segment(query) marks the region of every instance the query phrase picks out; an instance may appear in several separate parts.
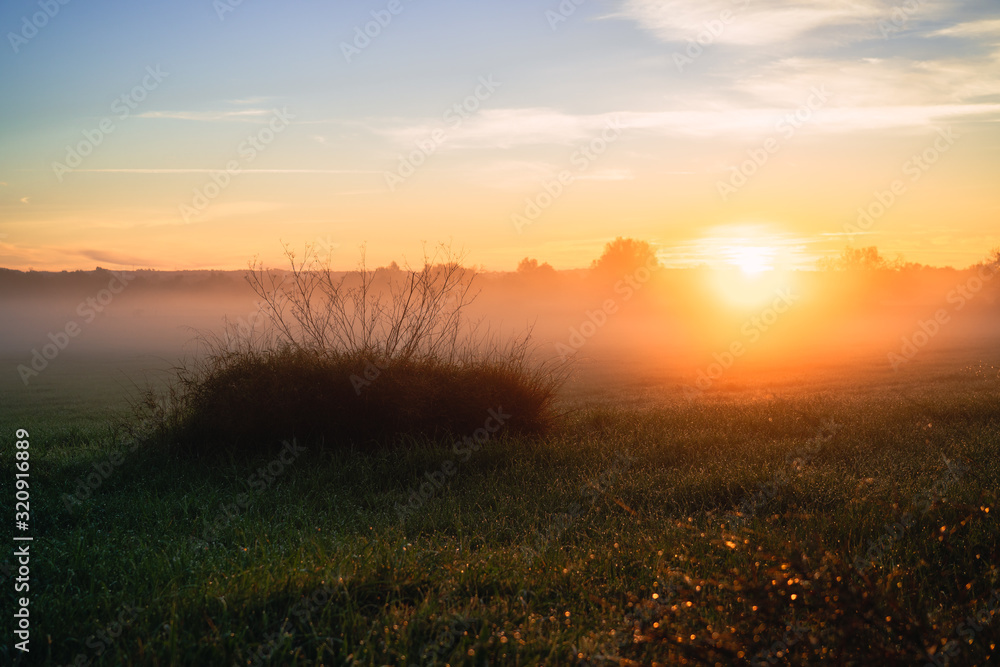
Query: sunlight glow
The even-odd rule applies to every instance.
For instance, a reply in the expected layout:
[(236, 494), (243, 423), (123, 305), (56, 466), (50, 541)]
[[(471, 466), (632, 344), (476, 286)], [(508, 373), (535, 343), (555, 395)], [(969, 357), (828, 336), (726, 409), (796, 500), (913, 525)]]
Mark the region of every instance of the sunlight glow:
[(759, 308), (773, 300), (777, 290), (789, 287), (794, 280), (794, 271), (801, 257), (803, 248), (800, 240), (769, 223), (743, 223), (716, 227), (695, 243), (698, 254), (708, 260), (705, 264), (716, 269), (709, 279), (721, 302), (738, 310)]
[[(758, 270), (759, 264), (753, 264), (748, 267), (738, 265), (729, 270), (715, 270), (706, 274), (712, 289), (716, 294), (721, 303), (732, 309), (751, 311), (765, 306), (773, 300), (780, 290), (792, 288), (798, 283), (795, 272), (782, 269), (763, 268)], [(752, 273), (748, 268), (754, 269)]]
[(738, 267), (746, 275), (753, 276), (774, 269), (773, 260), (777, 250), (772, 247), (748, 246), (734, 246), (723, 250), (727, 262)]

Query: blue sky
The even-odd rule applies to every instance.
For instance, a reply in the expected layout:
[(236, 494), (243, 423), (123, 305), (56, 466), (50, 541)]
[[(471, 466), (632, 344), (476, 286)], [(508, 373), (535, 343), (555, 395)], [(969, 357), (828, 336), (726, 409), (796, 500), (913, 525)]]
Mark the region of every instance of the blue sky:
[[(401, 11), (348, 63), (341, 46), (390, 2), (245, 1), (220, 15), (218, 1), (85, 3), (7, 2), (0, 11), (5, 40), (0, 68), (6, 94), (0, 100), (0, 265), (18, 268), (91, 268), (96, 257), (108, 264), (177, 268), (238, 268), (253, 254), (275, 255), (281, 240), (297, 244), (332, 235), (347, 251), (365, 241), (376, 262), (414, 253), (421, 241), (450, 241), (467, 248), (473, 261), (503, 270), (529, 254), (566, 268), (586, 265), (605, 241), (620, 234), (644, 238), (694, 262), (719, 250), (709, 242), (736, 228), (752, 242), (784, 249), (791, 263), (804, 263), (847, 243), (845, 228), (899, 177), (909, 157), (927, 150), (946, 126), (961, 138), (871, 228), (849, 239), (930, 263), (968, 264), (999, 242), (996, 188), (1000, 94), (1000, 10), (995, 3), (877, 2), (627, 0), (622, 2), (444, 2), (400, 0)], [(614, 119), (625, 131), (524, 229), (513, 223), (588, 143)], [(444, 130), (445, 140), (398, 189), (386, 187), (386, 174), (436, 130)], [(720, 195), (733, 170), (769, 138), (780, 139), (780, 147), (731, 198)], [(211, 175), (236, 158), (242, 170), (197, 216), (183, 215)], [(282, 110), (294, 120), (249, 163), (237, 148)], [(77, 167), (60, 176), (54, 166), (109, 117), (115, 126)], [(169, 74), (122, 120), (112, 110), (116, 99), (142, 83), (149, 67)], [(443, 113), (475, 93), (483, 76), (500, 84), (459, 127), (449, 127)], [(802, 108), (816, 88), (829, 94), (790, 137), (775, 133), (782, 116)], [(35, 34), (21, 31), (44, 7), (59, 9)]]

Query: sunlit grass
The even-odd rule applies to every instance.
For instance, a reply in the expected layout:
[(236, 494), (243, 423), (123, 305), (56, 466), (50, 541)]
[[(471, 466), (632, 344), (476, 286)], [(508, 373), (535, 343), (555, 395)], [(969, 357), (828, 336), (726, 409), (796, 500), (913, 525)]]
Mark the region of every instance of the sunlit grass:
[[(984, 609), (999, 582), (995, 495), (999, 480), (1000, 403), (995, 384), (970, 378), (961, 391), (934, 389), (908, 394), (869, 390), (788, 398), (711, 400), (635, 410), (583, 407), (547, 438), (496, 437), (463, 463), (445, 487), (401, 520), (395, 509), (445, 460), (456, 459), (449, 442), (415, 438), (405, 450), (360, 454), (311, 448), (260, 491), (248, 489), (247, 480), (269, 461), (193, 466), (163, 453), (136, 451), (87, 499), (69, 509), (63, 499), (107, 452), (106, 434), (65, 417), (46, 423), (34, 443), (37, 556), (32, 568), (36, 629), (34, 664), (68, 664), (80, 653), (99, 664), (568, 664), (744, 664), (781, 649), (777, 664), (924, 664), (929, 649), (953, 638), (966, 617)], [(943, 456), (965, 467), (863, 573), (855, 560), (950, 469)], [(980, 664), (997, 658), (998, 621), (977, 631), (951, 664)], [(123, 605), (139, 608), (116, 639), (106, 644), (99, 636), (122, 614)], [(243, 492), (250, 501), (224, 522), (216, 519)], [(837, 425), (815, 454), (802, 457), (804, 446)], [(742, 502), (767, 487), (763, 500), (737, 517)]]

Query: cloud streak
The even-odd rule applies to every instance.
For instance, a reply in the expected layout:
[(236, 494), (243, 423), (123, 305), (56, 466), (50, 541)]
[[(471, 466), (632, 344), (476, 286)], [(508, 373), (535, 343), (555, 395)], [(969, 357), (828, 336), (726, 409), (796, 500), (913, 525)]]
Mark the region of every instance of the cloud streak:
[(842, 27), (856, 28), (865, 23), (873, 23), (886, 13), (883, 3), (861, 0), (833, 2), (826, 0), (770, 0), (766, 3), (753, 3), (748, 0), (628, 0), (615, 17), (630, 19), (665, 42), (683, 42), (695, 38), (709, 22), (720, 21), (724, 12), (729, 12), (733, 17), (715, 38), (714, 42), (742, 45), (771, 45), (798, 39), (819, 28)]
[(1000, 19), (986, 19), (984, 20), (972, 21), (960, 23), (944, 29), (938, 30), (932, 33), (933, 36), (944, 36), (964, 38), (975, 37), (979, 37), (1000, 38)]
[(209, 122), (228, 121), (252, 122), (258, 119), (267, 117), (274, 113), (272, 109), (244, 109), (231, 111), (152, 111), (141, 113), (137, 117), (149, 119), (168, 119)]
[[(111, 168), (107, 169), (78, 169), (74, 171), (81, 173), (113, 173), (136, 174), (207, 174), (218, 173), (222, 169), (200, 168)], [(250, 174), (255, 173), (266, 174), (381, 174), (381, 171), (348, 169), (349, 170), (331, 169), (304, 169), (291, 168), (287, 169), (240, 169), (239, 174)]]
[(141, 266), (145, 267), (160, 266), (159, 262), (154, 262), (145, 258), (133, 256), (102, 250), (89, 249), (79, 250), (77, 254), (84, 257), (109, 264), (120, 266)]
[[(523, 146), (561, 144), (569, 145), (595, 137), (611, 122), (618, 122), (626, 133), (640, 133), (670, 136), (708, 137), (756, 134), (774, 131), (776, 123), (795, 109), (794, 105), (779, 107), (746, 107), (712, 108), (658, 111), (621, 111), (596, 114), (577, 114), (542, 108), (507, 109), (484, 112), (482, 118), (464, 124), (442, 149), (490, 149)], [(875, 104), (822, 108), (816, 115), (816, 121), (809, 126), (815, 131), (833, 133), (862, 130), (924, 127), (967, 119), (1000, 118), (1000, 104), (958, 104), (915, 104), (909, 105)], [(433, 126), (428, 123), (384, 130), (385, 136), (403, 147), (426, 135)]]

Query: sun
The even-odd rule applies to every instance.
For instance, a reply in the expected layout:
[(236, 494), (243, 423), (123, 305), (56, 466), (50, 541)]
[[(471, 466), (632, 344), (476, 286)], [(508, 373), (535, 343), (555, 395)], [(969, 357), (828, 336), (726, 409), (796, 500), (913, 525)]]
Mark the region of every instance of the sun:
[(773, 261), (777, 252), (775, 248), (767, 246), (731, 246), (724, 250), (725, 262), (738, 267), (746, 276), (756, 276), (766, 271), (770, 271), (774, 269)]
[(772, 301), (779, 290), (786, 290), (796, 286), (798, 268), (806, 266), (805, 245), (801, 240), (771, 223), (741, 223), (717, 226), (707, 230), (704, 236), (692, 242), (684, 252), (705, 269), (706, 284), (717, 297), (719, 305), (732, 309), (749, 312), (765, 306)]
[(717, 269), (713, 279), (717, 293), (724, 302), (738, 309), (756, 309), (774, 299), (776, 291), (788, 287), (795, 278), (787, 268), (787, 258), (782, 244), (762, 242), (758, 239), (750, 239), (743, 237), (733, 237), (716, 246)]

